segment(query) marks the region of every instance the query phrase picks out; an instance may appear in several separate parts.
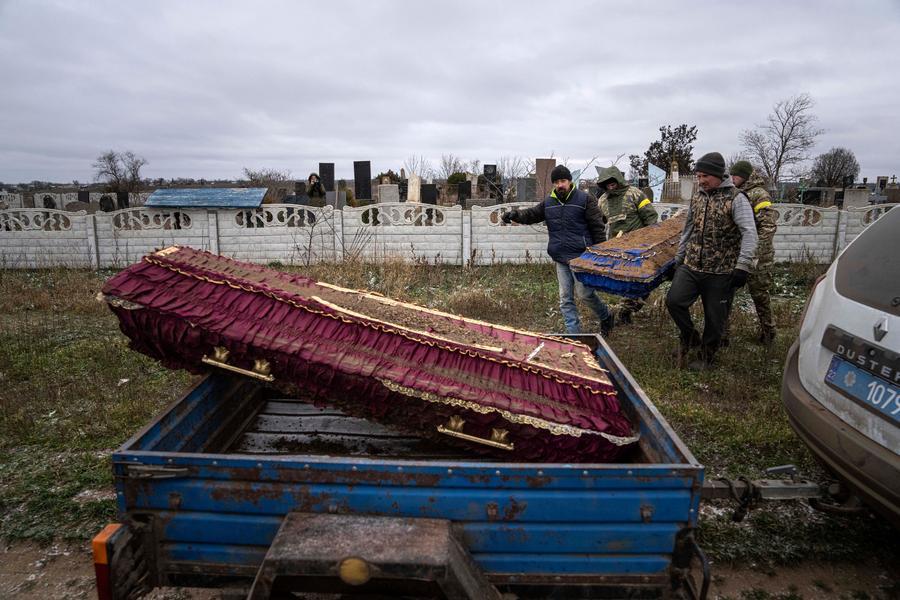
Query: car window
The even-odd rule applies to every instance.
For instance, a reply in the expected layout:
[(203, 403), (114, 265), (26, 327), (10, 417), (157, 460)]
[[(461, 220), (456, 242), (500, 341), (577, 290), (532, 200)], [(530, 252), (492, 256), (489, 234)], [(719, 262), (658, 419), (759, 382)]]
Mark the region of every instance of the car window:
[(836, 270), (835, 285), (838, 293), (850, 299), (896, 316), (900, 316), (900, 210), (891, 210), (884, 214), (860, 234), (839, 258)]

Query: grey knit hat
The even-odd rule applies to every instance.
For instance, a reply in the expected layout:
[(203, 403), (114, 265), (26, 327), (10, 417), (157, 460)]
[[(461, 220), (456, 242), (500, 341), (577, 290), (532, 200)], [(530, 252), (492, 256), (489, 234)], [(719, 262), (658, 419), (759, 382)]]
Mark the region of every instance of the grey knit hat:
[(711, 152), (702, 156), (697, 162), (695, 166), (695, 171), (705, 173), (721, 179), (725, 177), (726, 165), (723, 156), (718, 152)]

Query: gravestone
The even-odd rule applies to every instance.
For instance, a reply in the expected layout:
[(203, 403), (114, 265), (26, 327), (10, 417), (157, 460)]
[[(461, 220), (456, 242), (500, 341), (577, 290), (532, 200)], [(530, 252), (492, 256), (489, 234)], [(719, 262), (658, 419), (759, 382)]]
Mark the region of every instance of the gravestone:
[(421, 202), (421, 193), (422, 179), (417, 175), (411, 173), (408, 180), (407, 197), (407, 202)]
[(363, 200), (372, 198), (371, 181), (371, 165), (370, 161), (354, 161), (354, 190), (356, 199)]
[(318, 173), (323, 186), (326, 192), (332, 192), (335, 190), (334, 169), (334, 163), (323, 163), (319, 162), (319, 169)]
[(55, 199), (50, 195), (43, 195), (42, 202), (43, 208), (50, 209), (55, 209), (57, 208)]
[(90, 192), (87, 190), (79, 190), (77, 194), (77, 202), (83, 202), (89, 204), (90, 202)]
[(116, 201), (117, 209), (120, 210), (129, 208), (129, 192), (116, 192)]
[(470, 199), (472, 196), (472, 184), (469, 180), (459, 183), (457, 187), (458, 195), (458, 204), (465, 204), (466, 200)]
[(116, 210), (116, 206), (112, 196), (108, 194), (105, 194), (100, 197), (99, 202), (99, 207), (102, 212), (111, 212)]
[(380, 203), (393, 202), (400, 202), (399, 186), (395, 184), (383, 184), (378, 186), (378, 198)]
[(537, 196), (537, 189), (536, 180), (533, 178), (519, 178), (516, 182), (516, 202), (529, 202), (534, 201)]
[(423, 203), (435, 205), (437, 204), (438, 194), (437, 184), (423, 184), (421, 187), (421, 202)]
[(494, 164), (485, 164), (483, 167), (483, 174), (485, 179), (491, 183), (495, 183), (497, 179), (497, 166)]
[(336, 191), (326, 191), (326, 204), (333, 207), (337, 210), (342, 210), (346, 205), (346, 190), (340, 190)]
[(399, 183), (399, 191), (400, 201), (403, 202), (407, 200), (408, 192), (408, 179), (402, 179)]
[(552, 158), (536, 159), (536, 178), (537, 184), (536, 195), (531, 198), (536, 200), (545, 198), (552, 191), (551, 173), (556, 164), (556, 159)]

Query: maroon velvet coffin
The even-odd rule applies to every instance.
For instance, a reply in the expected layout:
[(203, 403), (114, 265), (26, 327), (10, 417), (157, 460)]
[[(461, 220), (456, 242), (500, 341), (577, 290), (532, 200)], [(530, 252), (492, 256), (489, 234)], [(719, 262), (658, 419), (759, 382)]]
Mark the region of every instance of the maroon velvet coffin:
[(185, 247), (173, 247), (151, 254), (109, 280), (102, 291), (134, 349), (153, 357), (169, 367), (202, 372), (216, 367), (244, 370), (249, 375), (267, 379), (284, 392), (415, 433), (439, 439), (506, 459), (591, 462), (617, 460), (638, 437), (622, 411), (613, 385), (588, 348), (581, 343), (515, 330), (388, 299), (377, 294), (350, 290)]

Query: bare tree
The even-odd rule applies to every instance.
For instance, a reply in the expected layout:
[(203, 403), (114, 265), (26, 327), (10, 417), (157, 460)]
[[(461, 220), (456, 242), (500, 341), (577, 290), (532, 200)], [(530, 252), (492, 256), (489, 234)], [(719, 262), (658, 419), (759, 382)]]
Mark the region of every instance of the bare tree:
[(426, 179), (432, 176), (434, 170), (429, 160), (420, 155), (418, 156), (414, 155), (407, 158), (403, 165), (407, 172), (407, 173), (414, 174)]
[(124, 185), (126, 177), (124, 167), (121, 163), (119, 154), (112, 149), (98, 156), (92, 166), (95, 171), (95, 181), (103, 181), (111, 191), (115, 192), (124, 191)]
[(832, 187), (842, 187), (845, 176), (854, 181), (859, 174), (860, 166), (854, 154), (851, 150), (841, 147), (835, 147), (827, 152), (820, 155), (815, 159), (811, 171), (811, 179), (824, 185)]
[(288, 182), (291, 181), (291, 171), (287, 170), (283, 171), (269, 168), (253, 169), (245, 167), (243, 170), (243, 176), (248, 180), (250, 187), (263, 187), (267, 188), (264, 201), (271, 202), (280, 202), (289, 192), (288, 187)]
[(465, 167), (462, 161), (457, 157), (452, 154), (445, 154), (447, 155), (442, 155), (438, 173), (439, 176), (445, 180), (455, 173), (461, 172), (465, 171)]
[(274, 184), (285, 182), (291, 180), (291, 171), (287, 170), (283, 171), (269, 168), (253, 169), (245, 167), (243, 170), (243, 177), (252, 185), (261, 187), (265, 187)]
[(132, 192), (140, 191), (141, 181), (140, 171), (142, 167), (149, 163), (146, 159), (136, 155), (130, 151), (126, 151), (121, 157), (121, 161), (125, 175), (127, 191)]
[(751, 161), (760, 167), (773, 188), (777, 188), (781, 175), (786, 169), (797, 166), (807, 160), (816, 139), (824, 131), (816, 126), (817, 118), (811, 111), (815, 103), (809, 94), (805, 93), (776, 103), (767, 119), (767, 123), (741, 133), (741, 141)]
[(479, 175), (482, 169), (481, 164), (482, 164), (480, 159), (473, 159), (469, 161), (467, 168), (467, 172), (468, 172), (474, 175)]
[(503, 182), (507, 183), (511, 180), (526, 176), (530, 171), (533, 160), (523, 158), (519, 156), (512, 157), (508, 156), (501, 156), (497, 161), (497, 167), (498, 175)]

